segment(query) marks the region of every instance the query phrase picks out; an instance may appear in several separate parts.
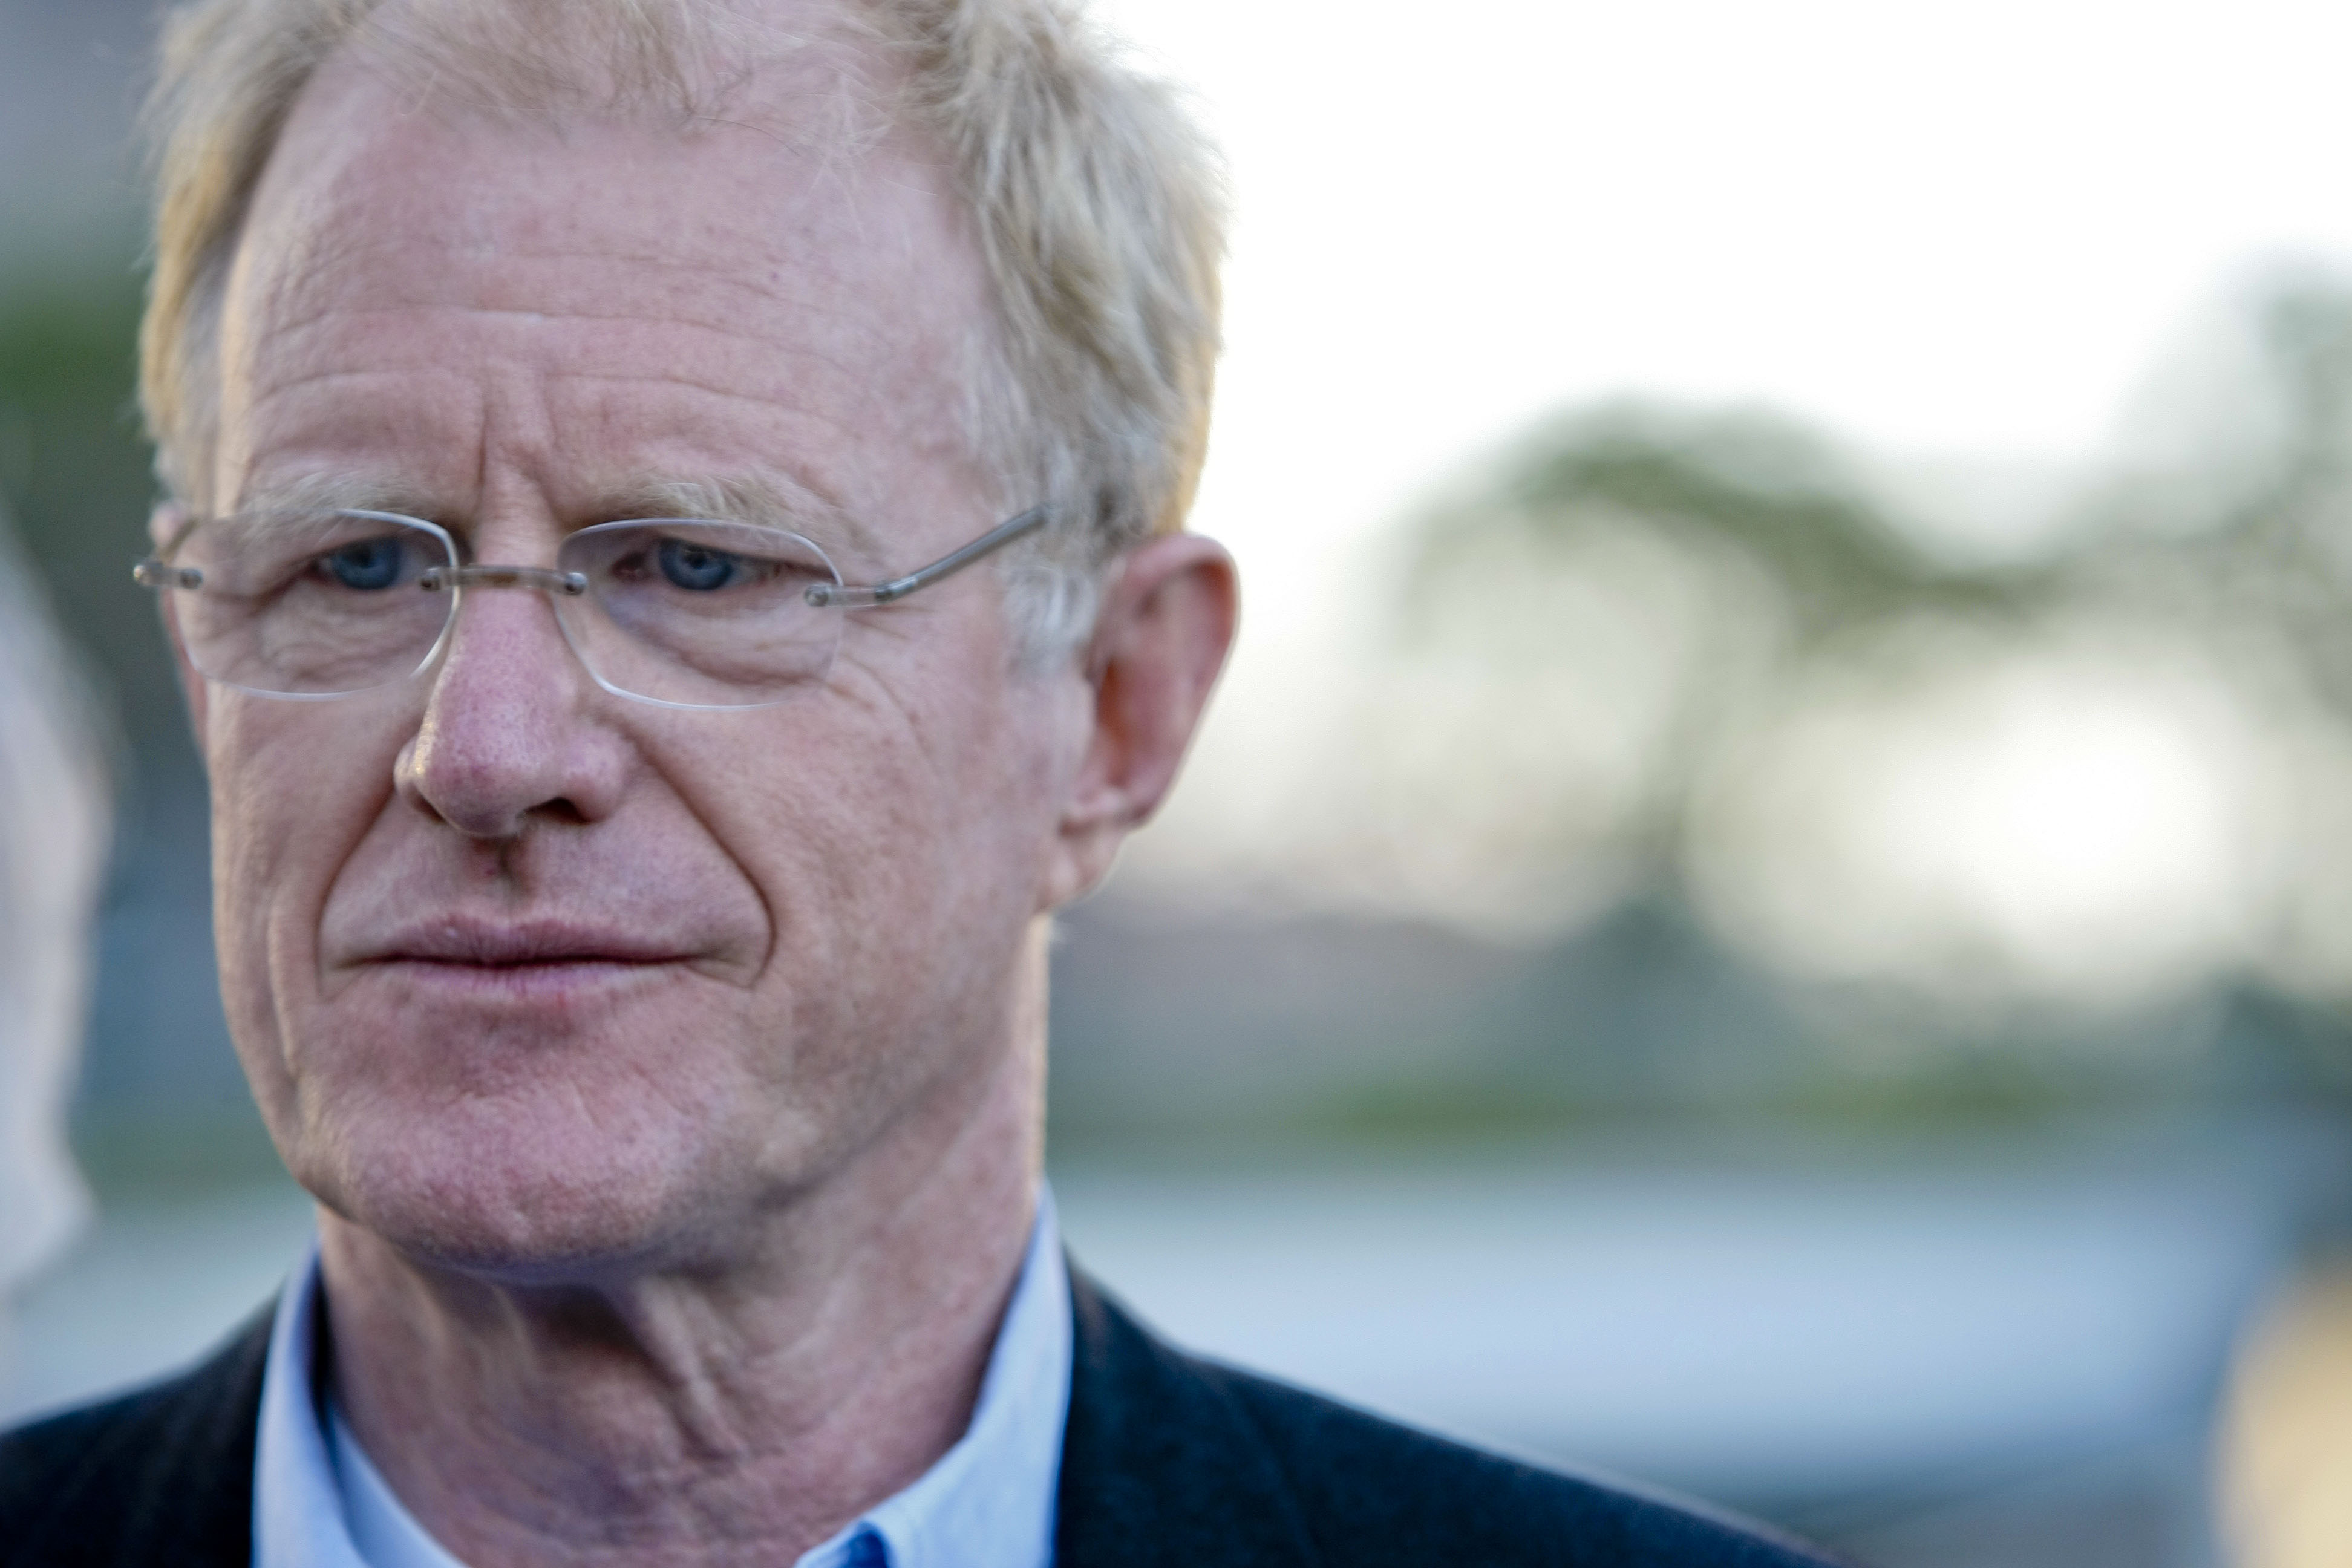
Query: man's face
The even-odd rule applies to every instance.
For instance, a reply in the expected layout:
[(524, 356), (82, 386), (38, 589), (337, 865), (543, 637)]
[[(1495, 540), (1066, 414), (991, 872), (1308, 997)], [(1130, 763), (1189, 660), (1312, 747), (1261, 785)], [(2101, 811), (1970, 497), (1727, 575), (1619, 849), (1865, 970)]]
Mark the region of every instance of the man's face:
[[(256, 1094), (294, 1173), (343, 1215), (413, 1249), (478, 1268), (529, 1271), (721, 1252), (745, 1216), (842, 1166), (909, 1119), (946, 1116), (1003, 1068), (1027, 949), (1055, 883), (1051, 850), (1082, 681), (1013, 677), (997, 585), (976, 571), (898, 607), (854, 613), (824, 689), (781, 707), (719, 713), (669, 710), (603, 693), (576, 662), (539, 593), (470, 594), (443, 658), (416, 681), (332, 703), (286, 702), (211, 687), (197, 695), (214, 796), (217, 921), (225, 1003)], [(937, 163), (901, 132), (856, 153), (811, 131), (592, 123), (540, 130), (415, 100), (349, 59), (329, 63), (295, 109), (249, 219), (229, 289), (215, 510), (226, 512), (319, 480), (366, 483), (383, 504), (443, 523), (481, 561), (550, 565), (565, 533), (628, 513), (620, 498), (661, 481), (739, 481), (808, 499), (801, 521), (852, 581), (874, 581), (945, 552), (994, 521), (955, 418), (982, 276)]]

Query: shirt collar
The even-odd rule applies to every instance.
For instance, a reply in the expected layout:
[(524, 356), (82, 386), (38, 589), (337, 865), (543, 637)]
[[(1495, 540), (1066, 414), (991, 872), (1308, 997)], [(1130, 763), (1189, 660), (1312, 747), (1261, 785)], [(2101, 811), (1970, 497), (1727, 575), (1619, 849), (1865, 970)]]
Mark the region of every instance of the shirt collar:
[[(802, 1557), (798, 1568), (1049, 1568), (1071, 1368), (1073, 1316), (1052, 1194), (1042, 1189), (1028, 1248), (988, 1363), (971, 1424), (962, 1438), (915, 1481)], [(313, 1365), (320, 1328), (320, 1273), (314, 1240), (279, 1300), (264, 1372), (254, 1495), (254, 1568), (462, 1568), (403, 1508), (344, 1426)]]

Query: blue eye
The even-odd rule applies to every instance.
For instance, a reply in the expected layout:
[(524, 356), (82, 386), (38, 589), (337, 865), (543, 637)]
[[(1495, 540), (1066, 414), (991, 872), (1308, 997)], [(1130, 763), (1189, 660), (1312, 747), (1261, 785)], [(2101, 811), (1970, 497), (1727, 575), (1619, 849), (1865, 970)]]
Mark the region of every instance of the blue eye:
[(669, 583), (681, 589), (695, 592), (710, 592), (726, 586), (734, 579), (742, 562), (739, 555), (683, 541), (667, 538), (658, 544), (657, 556), (661, 571)]
[(400, 581), (404, 552), (402, 541), (389, 537), (364, 541), (341, 547), (325, 556), (322, 563), (328, 574), (342, 586), (355, 591), (373, 592), (391, 587)]

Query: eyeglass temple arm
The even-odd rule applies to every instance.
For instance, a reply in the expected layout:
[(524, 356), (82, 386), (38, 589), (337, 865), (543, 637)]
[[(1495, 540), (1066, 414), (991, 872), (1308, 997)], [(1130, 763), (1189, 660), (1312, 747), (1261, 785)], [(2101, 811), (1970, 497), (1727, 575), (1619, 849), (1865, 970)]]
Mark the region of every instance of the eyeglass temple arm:
[(199, 523), (200, 519), (173, 505), (170, 510), (177, 518), (169, 538), (160, 549), (133, 563), (133, 580), (142, 586), (158, 589), (171, 587), (193, 589), (201, 585), (203, 579), (201, 571), (170, 565), (171, 559)]
[(1006, 545), (1037, 530), (1048, 521), (1048, 509), (1041, 505), (1020, 513), (950, 553), (900, 577), (876, 585), (815, 584), (805, 590), (806, 602), (819, 607), (859, 607), (890, 603), (946, 578)]

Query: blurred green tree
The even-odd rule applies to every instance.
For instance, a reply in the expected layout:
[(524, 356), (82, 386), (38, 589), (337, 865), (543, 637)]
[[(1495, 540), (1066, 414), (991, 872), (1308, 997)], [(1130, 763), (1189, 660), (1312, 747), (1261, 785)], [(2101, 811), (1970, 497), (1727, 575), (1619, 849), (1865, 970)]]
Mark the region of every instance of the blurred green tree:
[[(2037, 649), (2105, 649), (2117, 666), (2161, 654), (2211, 677), (2264, 754), (2230, 761), (2258, 775), (2243, 848), (2264, 889), (2246, 944), (2212, 952), (2204, 976), (2164, 975), (2162, 984), (2277, 984), (2340, 1005), (2352, 999), (2352, 812), (2328, 804), (2352, 793), (2352, 283), (2303, 273), (2267, 279), (2236, 304), (2220, 338), (2174, 367), (2156, 429), (2084, 476), (2031, 550), (1990, 563), (1938, 550), (1883, 476), (1830, 437), (1767, 412), (1694, 410), (1626, 400), (1550, 417), (1467, 472), (1453, 489), (1411, 515), (1378, 729), (1410, 735), (1385, 836), (1411, 883), (1433, 863), (1485, 883), (1451, 896), (1458, 908), (1524, 906), (1556, 931), (1632, 899), (1689, 902), (1707, 849), (1708, 807), (1740, 791), (1759, 735), (1836, 699), (1864, 718)], [(1453, 853), (1408, 840), (1423, 829), (1457, 844)], [(1416, 680), (1441, 694), (1414, 704)]]

